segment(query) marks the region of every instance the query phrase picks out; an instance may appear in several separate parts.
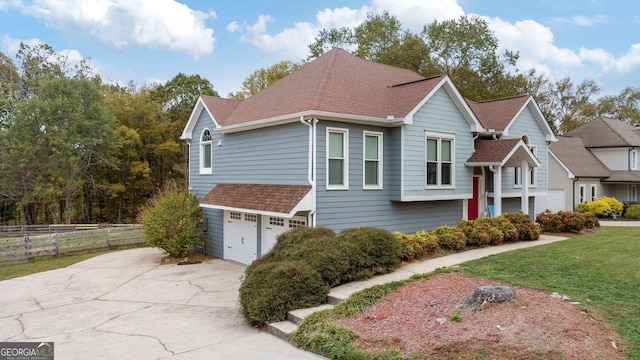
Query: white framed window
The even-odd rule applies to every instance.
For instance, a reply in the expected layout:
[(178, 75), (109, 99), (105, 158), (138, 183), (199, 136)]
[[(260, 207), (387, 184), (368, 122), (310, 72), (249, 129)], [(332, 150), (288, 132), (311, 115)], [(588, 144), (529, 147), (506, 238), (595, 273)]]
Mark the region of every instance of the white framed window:
[(235, 212), (233, 211), (229, 213), (229, 214), (230, 219), (237, 220), (241, 220), (242, 218), (242, 214), (239, 212)]
[(252, 222), (257, 222), (257, 214), (253, 214), (245, 213), (244, 215), (245, 221)]
[(426, 132), (426, 152), (425, 157), (426, 161), (425, 166), (426, 188), (440, 187), (451, 188), (455, 186), (455, 168), (454, 164), (455, 154), (455, 136), (451, 134), (436, 133)]
[(638, 201), (638, 197), (637, 186), (635, 185), (630, 185), (630, 201), (634, 203), (635, 203)]
[(596, 200), (597, 196), (597, 185), (595, 184), (591, 184), (590, 187), (590, 192), (589, 201), (593, 201)]
[[(537, 167), (529, 167), (529, 186), (534, 188), (537, 184)], [(514, 187), (521, 187), (522, 183), (522, 171), (521, 167), (516, 167), (514, 173)], [(537, 157), (537, 146), (533, 145), (528, 145), (529, 148), (533, 155)]]
[(285, 220), (284, 218), (276, 217), (269, 217), (269, 223), (270, 225), (279, 226), (284, 226)]
[(382, 162), (383, 146), (383, 134), (378, 132), (373, 132), (365, 131), (363, 134), (363, 189), (382, 189), (382, 172), (383, 166)]
[(630, 170), (638, 170), (637, 157), (637, 151), (635, 148), (631, 150), (629, 154), (630, 160)]
[(586, 201), (586, 186), (585, 184), (581, 184), (580, 186), (579, 184), (579, 198), (578, 196), (579, 203), (582, 203)]
[(212, 138), (211, 133), (209, 129), (205, 128), (202, 132), (200, 138), (200, 174), (212, 174)]
[(288, 224), (290, 229), (291, 228), (296, 228), (306, 226), (306, 221), (304, 220), (289, 219)]
[(326, 189), (348, 189), (348, 175), (349, 171), (348, 158), (348, 138), (349, 134), (347, 129), (327, 128), (327, 138), (326, 142), (327, 154), (327, 163), (326, 167), (327, 171), (326, 180)]

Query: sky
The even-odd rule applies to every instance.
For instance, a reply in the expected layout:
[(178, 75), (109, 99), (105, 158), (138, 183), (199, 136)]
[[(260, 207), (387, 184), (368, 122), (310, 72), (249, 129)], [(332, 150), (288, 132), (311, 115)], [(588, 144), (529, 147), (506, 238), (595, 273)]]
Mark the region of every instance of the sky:
[(594, 80), (602, 89), (600, 96), (617, 94), (627, 87), (640, 88), (640, 2), (627, 0), (288, 0), (246, 0), (240, 1), (184, 0), (0, 0), (0, 51), (13, 57), (21, 41), (30, 45), (45, 43), (69, 59), (87, 59), (103, 80), (123, 84), (133, 82), (139, 85), (167, 82), (180, 72), (190, 75), (196, 74), (209, 80), (221, 96), (241, 90), (242, 81), (255, 70), (268, 67), (282, 60), (300, 61), (308, 56), (308, 47), (320, 30), (344, 26), (353, 27), (365, 20), (368, 13), (380, 13), (385, 10), (398, 18), (406, 29), (418, 33), (426, 23), (458, 18), (463, 15), (477, 15), (486, 20), (498, 39), (500, 48), (519, 52), (518, 69), (524, 72), (532, 68), (552, 79), (569, 77), (576, 83), (586, 80)]

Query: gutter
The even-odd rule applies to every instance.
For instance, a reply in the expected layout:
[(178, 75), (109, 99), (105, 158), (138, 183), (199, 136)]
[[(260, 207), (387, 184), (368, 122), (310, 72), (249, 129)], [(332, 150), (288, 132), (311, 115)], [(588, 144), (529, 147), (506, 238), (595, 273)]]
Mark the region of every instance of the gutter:
[(315, 117), (308, 120), (302, 115), (300, 117), (300, 122), (309, 128), (308, 169), (308, 183), (312, 186), (311, 193), (312, 208), (308, 215), (310, 227), (316, 227), (316, 221), (315, 214), (316, 212), (316, 185), (315, 181), (316, 175), (315, 156), (316, 145), (316, 125), (318, 121)]

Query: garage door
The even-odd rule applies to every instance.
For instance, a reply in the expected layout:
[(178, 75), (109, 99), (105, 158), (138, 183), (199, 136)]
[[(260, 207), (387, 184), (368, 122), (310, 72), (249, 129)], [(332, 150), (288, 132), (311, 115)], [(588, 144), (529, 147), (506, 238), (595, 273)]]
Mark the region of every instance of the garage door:
[(231, 211), (225, 211), (225, 259), (248, 265), (257, 258), (257, 215)]
[(261, 255), (263, 255), (273, 248), (277, 240), (278, 235), (292, 228), (303, 226), (306, 226), (306, 217), (294, 217), (291, 219), (269, 216), (263, 216), (262, 219), (263, 228), (261, 245)]
[(548, 209), (555, 213), (556, 212), (562, 210), (568, 210), (565, 207), (565, 190), (548, 190), (548, 194), (545, 196), (537, 196), (535, 199), (535, 213), (537, 214), (543, 212)]

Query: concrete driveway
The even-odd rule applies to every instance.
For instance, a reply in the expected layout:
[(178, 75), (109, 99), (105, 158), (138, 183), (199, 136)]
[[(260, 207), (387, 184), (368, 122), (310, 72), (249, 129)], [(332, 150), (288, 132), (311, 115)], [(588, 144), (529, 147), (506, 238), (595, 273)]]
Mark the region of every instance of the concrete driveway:
[(244, 267), (216, 259), (193, 265), (160, 265), (162, 255), (158, 249), (140, 248), (102, 255), (68, 267), (0, 282), (0, 341), (32, 341), (55, 342), (55, 359), (310, 359), (320, 359), (316, 355), (300, 350), (277, 338), (248, 326), (239, 313), (238, 291)]

